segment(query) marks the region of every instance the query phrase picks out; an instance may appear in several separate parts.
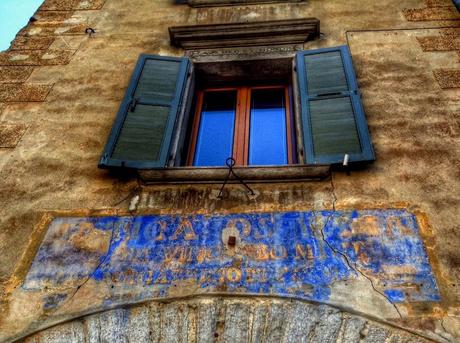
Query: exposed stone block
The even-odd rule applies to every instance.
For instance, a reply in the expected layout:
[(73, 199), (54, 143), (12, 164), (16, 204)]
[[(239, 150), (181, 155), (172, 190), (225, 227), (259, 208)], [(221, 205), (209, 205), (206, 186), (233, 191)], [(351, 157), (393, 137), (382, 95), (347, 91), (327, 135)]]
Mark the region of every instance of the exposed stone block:
[(42, 5), (40, 8), (41, 11), (50, 11), (63, 10), (67, 10), (69, 11), (75, 8), (78, 2), (79, 4), (80, 0), (46, 0)]
[(18, 67), (16, 66), (0, 66), (0, 83), (4, 83), (25, 82), (32, 72), (33, 71), (33, 67), (23, 66)]
[(452, 88), (460, 88), (460, 69), (439, 69), (434, 71), (434, 75), (439, 84), (441, 88), (445, 89)]
[(456, 8), (452, 6), (448, 7), (432, 7), (416, 9), (404, 9), (403, 12), (407, 20), (412, 21), (426, 21), (449, 20), (456, 20), (460, 19), (460, 14)]
[(0, 124), (0, 148), (13, 148), (17, 145), (27, 129), (27, 126), (23, 124)]
[(458, 36), (460, 33), (460, 27), (448, 27), (450, 28), (445, 28), (441, 30), (440, 31), (441, 35), (451, 35)]
[(331, 308), (327, 306), (321, 306), (319, 309), (319, 315), (320, 315), (318, 323), (314, 327), (314, 334), (312, 338), (311, 342), (324, 343), (332, 343), (336, 342), (342, 323), (342, 315), (340, 311), (336, 309)]
[(372, 325), (374, 324), (368, 324), (368, 328), (367, 326), (362, 333), (363, 337), (365, 338), (361, 341), (364, 343), (385, 343), (390, 334), (389, 330), (383, 327)]
[(291, 308), (287, 323), (286, 322), (283, 340), (285, 342), (307, 342), (307, 339), (317, 323), (319, 318), (319, 314), (316, 307), (311, 306), (308, 304), (299, 302), (294, 304)]
[(268, 310), (267, 306), (263, 305), (256, 305), (253, 311), (253, 318), (251, 334), (252, 340), (256, 342), (262, 342), (263, 340), (264, 331), (265, 327), (267, 310)]
[(420, 37), (416, 37), (422, 47), (423, 51), (447, 51), (460, 50), (460, 29), (459, 31), (459, 36), (449, 35), (438, 36)]
[(29, 25), (33, 27), (36, 26), (44, 26), (57, 24), (61, 24), (66, 20), (71, 17), (73, 13), (70, 11), (39, 11), (35, 13), (34, 18), (37, 20), (30, 24)]
[(28, 26), (19, 31), (18, 36), (45, 36), (47, 37), (52, 36), (71, 35), (75, 35), (79, 34), (84, 35), (87, 27), (87, 23), (69, 24), (55, 23), (57, 24), (50, 24), (46, 26)]
[(446, 7), (444, 6), (450, 7), (451, 5), (451, 0), (425, 0), (425, 3), (427, 7)]
[[(429, 341), (421, 337), (393, 327), (385, 326), (363, 318), (348, 314), (326, 305), (318, 305), (289, 300), (262, 301), (254, 298), (217, 300), (208, 299), (187, 301), (175, 301), (171, 303), (153, 303), (102, 312), (49, 328), (27, 338), (25, 343), (86, 342), (90, 343), (111, 342), (244, 342), (252, 343), (274, 341), (272, 326), (277, 321), (283, 323), (284, 337), (278, 336), (277, 343), (297, 342), (346, 343), (362, 342), (383, 343), (420, 343)], [(220, 331), (219, 327), (224, 329), (223, 336), (215, 334)], [(341, 331), (342, 317), (344, 325)], [(193, 320), (198, 313), (198, 319)], [(255, 323), (258, 329), (254, 330)]]
[(55, 38), (53, 37), (33, 37), (21, 36), (17, 36), (10, 47), (10, 51), (19, 50), (44, 50), (48, 49), (53, 42)]
[(96, 340), (98, 336), (100, 338), (94, 342), (126, 342), (126, 328), (127, 324), (128, 312), (124, 309), (119, 309), (106, 312), (104, 312), (98, 317), (99, 321), (99, 326), (97, 326), (99, 330), (98, 335), (93, 336)]
[(102, 8), (106, 0), (46, 0), (40, 8), (41, 11), (57, 11), (86, 10), (96, 10)]
[(216, 331), (217, 322), (217, 318), (219, 311), (219, 307), (217, 302), (213, 302), (209, 303), (205, 303), (201, 304), (198, 309), (197, 330), (197, 342), (210, 343), (214, 342), (214, 335)]
[(140, 307), (134, 308), (128, 313), (127, 338), (129, 342), (150, 342), (150, 330), (149, 319), (150, 315), (148, 307), (144, 306)]
[(88, 343), (94, 343), (98, 342), (99, 335), (101, 330), (100, 326), (101, 326), (99, 318), (100, 316), (96, 315), (92, 315), (85, 318), (84, 322), (87, 333), (86, 339)]
[(350, 317), (345, 321), (344, 328), (344, 329), (342, 337), (342, 342), (352, 343), (356, 343), (360, 342), (361, 336), (361, 334), (360, 334), (364, 327), (366, 323), (365, 319), (354, 317)]
[(150, 341), (153, 342), (158, 342), (160, 341), (161, 329), (161, 305), (157, 303), (152, 303), (147, 306), (149, 311), (149, 320), (148, 322), (150, 330), (149, 332), (150, 336)]
[(281, 304), (274, 304), (268, 309), (267, 322), (271, 324), (266, 327), (264, 341), (267, 342), (280, 342), (282, 339), (284, 331), (284, 325), (287, 315), (285, 306)]
[(161, 326), (161, 337), (160, 342), (180, 343), (181, 321), (181, 310), (180, 305), (174, 304), (164, 306), (164, 310), (162, 311)]
[(388, 343), (427, 343), (431, 341), (425, 339), (421, 337), (416, 337), (408, 335), (406, 335), (402, 333), (393, 333), (390, 338), (385, 342)]
[(52, 87), (52, 85), (36, 84), (27, 84), (5, 83), (0, 83), (0, 101), (5, 102), (37, 102), (44, 101)]
[(106, 1), (107, 0), (80, 0), (74, 8), (78, 10), (97, 10), (101, 9), (104, 5)]
[(71, 57), (75, 51), (73, 50), (25, 50), (23, 51), (11, 51), (0, 53), (0, 66), (35, 66), (58, 65), (63, 65), (69, 63)]
[(57, 343), (65, 343), (69, 342), (76, 343), (85, 343), (84, 324), (80, 321), (75, 321), (73, 322), (66, 323), (58, 327), (54, 327), (39, 334), (38, 342)]
[(236, 303), (230, 305), (226, 308), (225, 319), (224, 341), (227, 342), (244, 343), (249, 340), (249, 307), (242, 303)]

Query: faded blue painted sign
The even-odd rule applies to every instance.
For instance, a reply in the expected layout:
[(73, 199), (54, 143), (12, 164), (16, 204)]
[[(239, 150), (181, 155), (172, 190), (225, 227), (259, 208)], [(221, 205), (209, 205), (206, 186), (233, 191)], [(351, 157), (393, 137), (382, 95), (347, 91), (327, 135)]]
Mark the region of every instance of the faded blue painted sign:
[[(87, 280), (115, 285), (121, 284), (141, 287), (152, 297), (169, 297), (183, 285), (205, 292), (223, 292), (279, 295), (317, 301), (328, 301), (333, 283), (358, 278), (360, 273), (373, 280), (374, 284), (393, 302), (439, 301), (440, 297), (434, 276), (420, 236), (416, 215), (405, 210), (382, 210), (295, 212), (216, 215), (153, 215), (130, 217), (60, 217), (53, 220), (22, 287), (30, 291), (51, 287), (62, 287), (76, 280)], [(52, 307), (58, 300), (52, 298), (46, 306)], [(235, 240), (235, 244), (229, 244), (229, 240)]]

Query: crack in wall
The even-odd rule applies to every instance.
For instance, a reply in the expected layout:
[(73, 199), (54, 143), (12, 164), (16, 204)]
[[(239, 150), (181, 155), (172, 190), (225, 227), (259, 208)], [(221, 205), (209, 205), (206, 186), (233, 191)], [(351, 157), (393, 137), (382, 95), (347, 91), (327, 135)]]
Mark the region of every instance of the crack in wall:
[[(112, 247), (115, 235), (115, 221), (112, 225), (111, 235), (108, 247), (104, 257), (103, 258), (94, 269), (82, 283), (76, 287), (75, 292), (68, 298), (64, 304), (70, 302), (76, 295), (79, 291), (95, 274), (99, 269), (107, 260)], [(123, 198), (110, 206), (114, 207), (117, 206), (129, 199), (140, 195), (142, 191), (141, 181), (137, 178), (137, 184), (128, 194), (128, 195)], [(135, 210), (132, 210), (128, 204), (128, 211), (131, 215), (133, 222), (135, 215)]]
[(441, 318), (439, 322), (443, 330), (447, 336), (446, 338), (443, 334), (437, 334), (444, 339), (448, 340), (449, 342), (453, 342), (455, 341), (451, 339), (452, 336), (448, 330), (446, 329), (444, 321), (444, 318)]
[(65, 303), (69, 303), (76, 295), (81, 288), (91, 279), (102, 265), (106, 262), (109, 257), (109, 253), (110, 253), (112, 247), (115, 234), (115, 221), (112, 226), (112, 230), (108, 248), (103, 258), (94, 269), (82, 283), (76, 287), (75, 291)]
[[(126, 200), (134, 198), (136, 196), (140, 196), (140, 195), (142, 191), (142, 187), (141, 180), (138, 178), (136, 178), (137, 185), (124, 197), (120, 200), (111, 205), (111, 207), (116, 207), (126, 201)], [(132, 211), (129, 207), (129, 211), (132, 212), (133, 210)]]
[(336, 210), (337, 195), (336, 195), (334, 182), (333, 179), (333, 172), (331, 172), (330, 185), (331, 183), (332, 205), (332, 212), (327, 218), (323, 226), (319, 230), (321, 234), (322, 239), (325, 243), (331, 250), (334, 254), (339, 255), (343, 258), (346, 263), (351, 270), (368, 280), (373, 290), (388, 301), (394, 308), (398, 314), (401, 319), (403, 318), (401, 313), (397, 307), (385, 293), (380, 291), (376, 288), (372, 279), (359, 269), (356, 262), (352, 265), (348, 256), (343, 252), (333, 247), (328, 241), (325, 235), (324, 230), (328, 224)]

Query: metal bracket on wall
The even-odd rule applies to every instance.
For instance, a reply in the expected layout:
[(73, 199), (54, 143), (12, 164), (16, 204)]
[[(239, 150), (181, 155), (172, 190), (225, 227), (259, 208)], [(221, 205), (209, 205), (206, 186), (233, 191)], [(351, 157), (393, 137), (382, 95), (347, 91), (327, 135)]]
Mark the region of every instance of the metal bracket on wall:
[(94, 29), (90, 27), (89, 27), (85, 29), (85, 33), (89, 35), (90, 38), (93, 34), (97, 33), (96, 32), (95, 29)]
[(254, 191), (247, 185), (243, 179), (236, 174), (233, 170), (233, 166), (234, 166), (236, 162), (234, 158), (230, 157), (226, 159), (226, 166), (227, 166), (229, 170), (227, 176), (224, 181), (221, 188), (218, 197), (220, 199), (224, 198), (222, 196), (223, 190), (225, 186), (230, 178), (232, 174), (236, 180), (237, 179), (246, 189), (250, 195), (255, 195)]

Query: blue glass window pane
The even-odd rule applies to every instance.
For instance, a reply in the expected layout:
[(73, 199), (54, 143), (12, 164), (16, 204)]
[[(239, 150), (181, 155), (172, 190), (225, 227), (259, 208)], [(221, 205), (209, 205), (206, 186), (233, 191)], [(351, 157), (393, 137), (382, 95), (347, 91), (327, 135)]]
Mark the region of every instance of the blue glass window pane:
[(235, 122), (237, 90), (233, 91), (224, 91), (206, 92), (204, 96), (194, 160), (194, 166), (224, 166), (227, 158), (232, 156), (233, 139)]
[(249, 165), (283, 165), (288, 163), (287, 150), (286, 118), (284, 88), (277, 89), (255, 89), (251, 93), (250, 127), (249, 150)]

